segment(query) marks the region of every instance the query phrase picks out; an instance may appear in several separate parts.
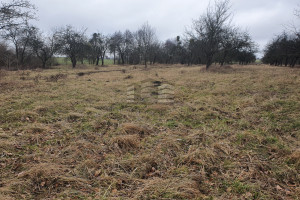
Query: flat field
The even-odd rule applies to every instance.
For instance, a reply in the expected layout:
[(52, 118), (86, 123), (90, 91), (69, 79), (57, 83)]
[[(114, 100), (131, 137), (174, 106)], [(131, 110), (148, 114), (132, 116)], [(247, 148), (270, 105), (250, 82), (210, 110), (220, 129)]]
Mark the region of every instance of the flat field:
[[(203, 66), (190, 67), (178, 65), (171, 66), (149, 66), (148, 70), (141, 66), (113, 66), (102, 68), (87, 67), (26, 71), (0, 71), (0, 199), (183, 199), (300, 199), (300, 69), (272, 67), (263, 65), (254, 66), (233, 66), (205, 71)], [(174, 86), (175, 100), (173, 104), (163, 104), (136, 102), (127, 104), (126, 97), (127, 86), (148, 79), (168, 82)]]

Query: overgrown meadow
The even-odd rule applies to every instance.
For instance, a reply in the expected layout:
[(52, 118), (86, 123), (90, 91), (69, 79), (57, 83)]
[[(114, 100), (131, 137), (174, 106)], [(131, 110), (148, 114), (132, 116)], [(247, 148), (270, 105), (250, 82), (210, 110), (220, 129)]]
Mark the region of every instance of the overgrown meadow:
[[(157, 65), (146, 68), (142, 66), (114, 66), (97, 68), (82, 66), (76, 69), (67, 66), (60, 69), (25, 71), (0, 71), (0, 199), (186, 199), (299, 199), (300, 193), (300, 69), (273, 67), (263, 65), (215, 67), (205, 72), (204, 66), (194, 66), (190, 67), (178, 65), (162, 66)], [(175, 102), (171, 104), (146, 104), (142, 102), (126, 103), (126, 90), (128, 85), (142, 81), (149, 78), (160, 81), (167, 81), (175, 86)]]

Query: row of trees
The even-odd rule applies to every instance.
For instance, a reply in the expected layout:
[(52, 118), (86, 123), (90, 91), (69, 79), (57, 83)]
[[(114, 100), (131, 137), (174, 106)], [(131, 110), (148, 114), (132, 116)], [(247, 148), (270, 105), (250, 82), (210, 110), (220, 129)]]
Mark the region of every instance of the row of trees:
[(289, 34), (285, 32), (275, 38), (267, 45), (263, 59), (263, 62), (271, 65), (280, 66), (288, 66), (293, 67), (299, 62), (300, 54), (300, 34)]
[[(275, 37), (266, 47), (264, 53), (263, 62), (271, 65), (280, 66), (288, 66), (293, 67), (297, 64), (299, 63), (300, 55), (300, 30), (299, 30), (294, 26), (290, 27), (290, 31), (286, 32), (284, 32), (281, 34)], [(295, 15), (300, 19), (300, 9), (298, 10), (295, 11)]]
[[(88, 37), (85, 30), (77, 30), (71, 26), (60, 28), (47, 35), (43, 33), (36, 27), (29, 24), (29, 20), (34, 19), (34, 15), (35, 7), (26, 0), (13, 0), (12, 3), (2, 4), (0, 10), (0, 16), (1, 20), (0, 27), (2, 38), (11, 42), (7, 43), (2, 42), (0, 46), (0, 66), (5, 66), (9, 69), (11, 66), (24, 67), (28, 66), (35, 67), (40, 66), (44, 68), (52, 64), (54, 55), (63, 55), (69, 58), (74, 69), (78, 62), (82, 62), (87, 59), (90, 64), (103, 65), (106, 57), (113, 57), (114, 64), (144, 64), (146, 68), (148, 64), (162, 63), (169, 64), (181, 63), (190, 65), (195, 64), (205, 64), (208, 69), (214, 62), (224, 65), (224, 63), (237, 62), (241, 64), (246, 64), (255, 61), (256, 46), (247, 32), (243, 31), (231, 24), (232, 14), (230, 11), (230, 4), (229, 0), (217, 1), (213, 6), (209, 6), (206, 13), (197, 20), (193, 20), (193, 26), (187, 31), (183, 40), (180, 36), (163, 42), (159, 41), (154, 28), (147, 23), (141, 26), (138, 30), (133, 32), (129, 30), (123, 32), (118, 31), (111, 35), (104, 35), (100, 33), (95, 33)], [(10, 44), (14, 46), (14, 51), (10, 49)]]

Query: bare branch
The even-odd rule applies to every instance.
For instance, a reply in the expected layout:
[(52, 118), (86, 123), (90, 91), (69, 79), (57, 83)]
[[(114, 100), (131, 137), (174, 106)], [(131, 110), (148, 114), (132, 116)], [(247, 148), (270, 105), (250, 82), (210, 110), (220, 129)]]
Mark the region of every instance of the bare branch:
[(8, 3), (2, 3), (1, 7), (0, 8), (0, 30), (9, 28), (10, 27), (26, 24), (30, 19), (34, 19), (35, 15), (36, 7), (27, 0), (13, 0), (12, 2)]

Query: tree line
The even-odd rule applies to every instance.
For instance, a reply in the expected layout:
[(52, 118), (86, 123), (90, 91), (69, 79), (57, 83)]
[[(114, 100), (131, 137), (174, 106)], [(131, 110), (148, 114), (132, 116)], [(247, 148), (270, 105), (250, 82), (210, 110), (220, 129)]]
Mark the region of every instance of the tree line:
[(4, 67), (8, 69), (15, 68), (19, 69), (40, 67), (46, 68), (54, 64), (54, 57), (58, 55), (68, 57), (74, 69), (79, 62), (87, 61), (91, 64), (98, 65), (105, 65), (105, 59), (110, 56), (115, 64), (119, 64), (123, 65), (128, 64), (135, 65), (142, 64), (146, 67), (155, 63), (168, 64), (177, 64), (177, 63), (189, 65), (200, 64), (205, 64), (207, 69), (214, 63), (220, 64), (221, 66), (227, 63), (237, 62), (241, 64), (248, 64), (256, 60), (255, 54), (257, 50), (256, 44), (252, 40), (249, 33), (232, 24), (232, 14), (229, 0), (220, 0), (208, 7), (206, 12), (197, 19), (193, 21), (193, 25), (186, 32), (184, 37), (178, 36), (167, 40), (163, 42), (159, 40), (155, 30), (151, 25), (145, 23), (135, 31), (126, 30), (124, 31), (117, 31), (110, 35), (105, 35), (101, 33), (94, 33), (88, 37), (85, 30), (79, 30), (69, 25), (61, 28), (57, 28), (50, 34), (45, 34), (37, 27), (30, 24), (30, 20), (35, 19), (35, 6), (26, 0), (14, 0), (10, 3), (2, 3), (0, 10), (0, 28), (2, 41), (0, 44), (0, 67)]
[[(290, 30), (286, 31), (272, 39), (267, 45), (264, 51), (264, 55), (263, 59), (262, 59), (264, 63), (276, 66), (286, 66), (293, 67), (297, 64), (299, 64), (300, 54), (300, 30), (296, 28), (298, 27), (293, 26), (287, 29), (289, 29)], [(300, 18), (300, 8), (297, 10), (295, 10), (295, 16), (297, 16), (299, 20)]]

